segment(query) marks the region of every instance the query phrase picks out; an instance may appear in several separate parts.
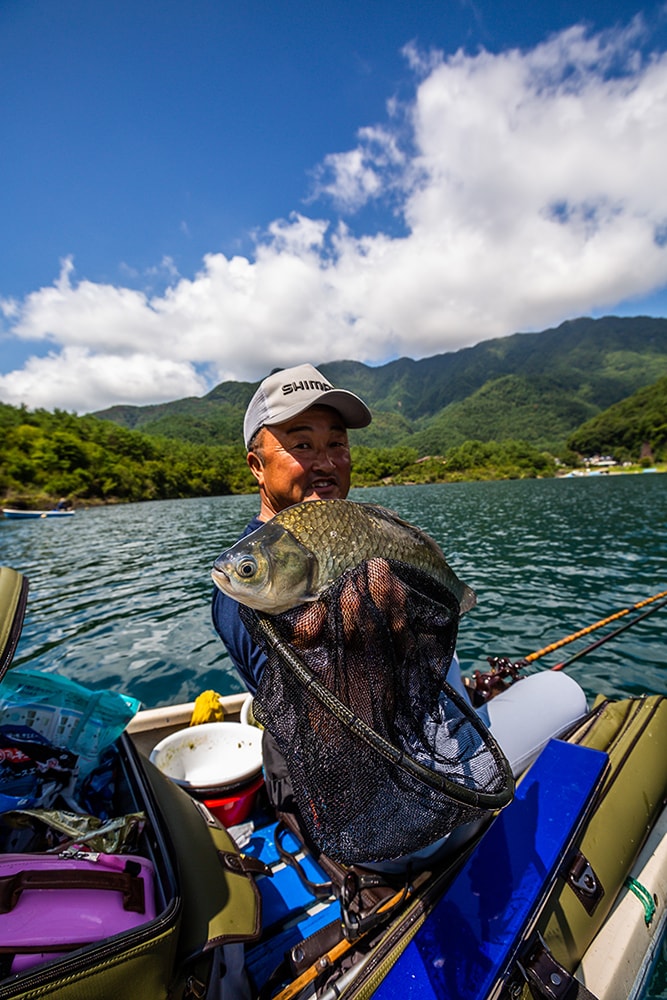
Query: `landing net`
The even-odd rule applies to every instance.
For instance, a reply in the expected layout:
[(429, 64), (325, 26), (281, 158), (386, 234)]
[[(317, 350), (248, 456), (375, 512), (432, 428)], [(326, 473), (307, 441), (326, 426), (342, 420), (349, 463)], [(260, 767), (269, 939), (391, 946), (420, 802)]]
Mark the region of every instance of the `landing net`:
[(267, 651), (268, 662), (252, 708), (256, 718), (272, 734), (287, 763), (303, 825), (319, 850), (347, 864), (393, 859), (429, 845), (461, 825), (507, 804), (513, 795), (513, 779), (505, 757), (469, 703), (452, 688), (445, 679), (454, 652), (460, 611), (455, 595), (430, 576), (404, 563), (377, 558), (363, 563), (340, 577), (319, 600), (272, 617), (241, 608), (246, 626)]

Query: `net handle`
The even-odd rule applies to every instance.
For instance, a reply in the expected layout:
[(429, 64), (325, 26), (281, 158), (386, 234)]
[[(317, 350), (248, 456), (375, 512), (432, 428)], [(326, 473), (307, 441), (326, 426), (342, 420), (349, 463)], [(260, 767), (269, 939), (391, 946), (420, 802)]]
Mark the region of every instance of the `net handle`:
[(270, 616), (260, 612), (255, 612), (259, 624), (269, 644), (280, 656), (304, 687), (342, 723), (361, 739), (394, 765), (430, 787), (445, 794), (455, 802), (480, 809), (493, 810), (502, 808), (511, 801), (514, 793), (514, 779), (508, 762), (492, 735), (472, 707), (468, 707), (460, 695), (449, 686), (448, 695), (470, 722), (489, 749), (500, 768), (505, 774), (504, 788), (494, 793), (481, 792), (457, 784), (419, 763), (390, 743), (366, 724), (317, 679), (313, 673), (291, 648), (282, 640)]

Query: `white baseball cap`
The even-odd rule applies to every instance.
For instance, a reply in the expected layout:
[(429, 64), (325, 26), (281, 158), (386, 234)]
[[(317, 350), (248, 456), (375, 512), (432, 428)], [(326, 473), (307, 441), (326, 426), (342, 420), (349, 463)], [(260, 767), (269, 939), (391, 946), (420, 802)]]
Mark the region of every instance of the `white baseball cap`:
[(364, 402), (351, 392), (333, 387), (318, 370), (308, 363), (274, 372), (263, 380), (248, 405), (244, 420), (244, 439), (247, 448), (255, 434), (262, 426), (279, 424), (299, 414), (314, 405), (324, 405), (332, 407), (341, 415), (346, 427), (355, 428), (367, 426), (372, 421), (372, 414)]

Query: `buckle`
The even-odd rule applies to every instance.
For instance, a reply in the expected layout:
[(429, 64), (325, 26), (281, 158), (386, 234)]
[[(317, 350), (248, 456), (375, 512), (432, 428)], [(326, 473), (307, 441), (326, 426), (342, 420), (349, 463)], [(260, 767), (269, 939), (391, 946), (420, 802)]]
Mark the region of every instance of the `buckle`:
[(596, 1000), (593, 994), (563, 966), (554, 957), (540, 933), (536, 932), (522, 954), (521, 959), (517, 959), (516, 964), (534, 996), (547, 1000)]
[(232, 873), (246, 875), (261, 875), (272, 877), (273, 873), (270, 867), (266, 865), (263, 861), (243, 853), (238, 853), (222, 850), (217, 850), (218, 858), (223, 868)]
[(569, 884), (589, 915), (593, 914), (598, 904), (605, 894), (604, 888), (589, 861), (580, 851), (576, 852), (570, 864), (563, 874)]

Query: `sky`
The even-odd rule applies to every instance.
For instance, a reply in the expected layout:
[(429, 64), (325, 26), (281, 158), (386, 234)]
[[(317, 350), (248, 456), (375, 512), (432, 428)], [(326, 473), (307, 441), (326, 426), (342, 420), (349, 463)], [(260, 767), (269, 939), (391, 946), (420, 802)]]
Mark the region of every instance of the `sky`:
[(0, 402), (83, 413), (120, 403), (142, 405), (202, 395), (224, 380), (257, 381), (276, 367), (350, 359), (377, 366), (398, 357), (425, 358), (514, 333), (546, 329), (580, 316), (667, 314), (667, 3), (635, 4), (612, 0), (126, 0), (0, 0)]

